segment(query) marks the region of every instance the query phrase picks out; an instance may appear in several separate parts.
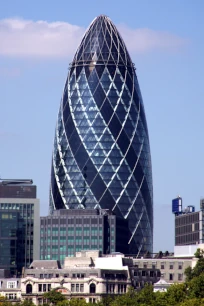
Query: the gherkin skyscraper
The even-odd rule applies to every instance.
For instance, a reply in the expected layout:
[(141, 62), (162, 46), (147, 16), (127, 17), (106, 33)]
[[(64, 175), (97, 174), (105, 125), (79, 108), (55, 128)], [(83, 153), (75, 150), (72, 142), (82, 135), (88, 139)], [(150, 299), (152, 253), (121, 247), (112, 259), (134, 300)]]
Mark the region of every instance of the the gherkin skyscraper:
[(151, 160), (148, 132), (143, 103), (134, 66), (124, 43), (116, 27), (108, 17), (101, 15), (92, 22), (85, 34), (70, 65), (68, 74), (59, 111), (55, 135), (51, 172), (50, 203), (50, 210), (65, 208), (69, 209), (90, 208), (108, 209), (112, 211), (119, 217), (128, 220), (128, 231), (127, 242), (129, 253), (141, 254), (147, 251), (152, 252), (153, 236), (153, 194)]

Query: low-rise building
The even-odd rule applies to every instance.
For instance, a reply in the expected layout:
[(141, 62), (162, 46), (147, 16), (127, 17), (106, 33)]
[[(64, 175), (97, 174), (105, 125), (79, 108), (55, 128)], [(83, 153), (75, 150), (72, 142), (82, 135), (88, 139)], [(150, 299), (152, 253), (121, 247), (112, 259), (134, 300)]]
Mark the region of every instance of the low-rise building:
[(0, 278), (0, 296), (1, 296), (12, 302), (19, 302), (21, 299), (21, 279), (19, 278)]
[[(167, 256), (169, 257), (155, 258), (149, 258), (133, 259), (133, 263), (134, 267), (138, 269), (138, 274), (141, 269), (143, 276), (146, 273), (158, 273), (159, 278), (155, 281), (158, 281), (160, 277), (160, 274), (163, 275), (163, 279), (168, 283), (174, 283), (176, 282), (181, 283), (185, 281), (185, 269), (190, 266), (192, 266), (192, 257), (179, 257)], [(141, 286), (141, 283), (137, 285)]]
[(100, 257), (99, 251), (84, 251), (76, 253), (76, 257), (65, 258), (64, 268), (61, 268), (60, 263), (54, 260), (45, 260), (35, 261), (30, 265), (29, 269), (25, 269), (23, 277), (21, 281), (22, 299), (30, 299), (37, 305), (43, 303), (43, 294), (53, 289), (61, 292), (67, 299), (76, 298), (84, 299), (88, 302), (92, 302), (94, 303), (99, 300), (104, 296), (125, 293), (132, 284), (131, 276), (129, 272), (129, 267), (123, 264), (123, 254), (116, 254), (111, 257)]

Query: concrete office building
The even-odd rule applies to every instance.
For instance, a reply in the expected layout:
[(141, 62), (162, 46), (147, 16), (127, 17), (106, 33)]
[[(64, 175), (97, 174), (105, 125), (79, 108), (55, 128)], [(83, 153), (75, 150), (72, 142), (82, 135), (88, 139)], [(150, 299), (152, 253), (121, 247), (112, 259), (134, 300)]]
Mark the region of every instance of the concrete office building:
[(39, 201), (36, 197), (36, 186), (32, 185), (32, 180), (2, 180), (0, 183), (0, 269), (10, 270), (11, 275), (20, 275), (23, 267), (28, 267), (34, 259), (39, 259), (40, 218), (39, 215)]
[[(152, 254), (153, 244), (153, 196), (152, 171), (149, 138), (144, 106), (134, 65), (123, 40), (116, 27), (107, 16), (100, 15), (91, 23), (82, 40), (70, 65), (59, 111), (56, 129), (51, 169), (50, 200), (50, 212), (60, 209), (76, 209), (80, 208), (89, 209), (97, 208), (110, 210), (118, 217), (128, 221), (127, 229), (128, 233), (124, 240), (129, 254), (143, 254), (148, 251)], [(123, 252), (120, 247), (116, 242), (116, 251)]]
[(194, 206), (190, 206), (186, 207), (183, 209), (182, 204), (182, 200), (180, 196), (172, 201), (172, 211), (175, 215), (175, 244), (176, 246), (183, 245), (202, 244), (204, 241), (204, 199), (200, 199), (200, 211), (195, 212), (195, 208)]
[[(44, 260), (50, 259), (53, 260), (59, 260), (63, 266), (65, 257), (73, 257), (75, 253), (84, 250), (100, 250), (101, 254), (107, 254), (116, 251), (116, 244), (121, 246), (121, 250), (126, 248), (123, 244), (128, 233), (127, 226), (127, 221), (121, 218), (117, 218), (111, 211), (94, 209), (71, 209), (69, 210), (63, 209), (54, 211), (53, 215), (41, 217), (40, 225), (41, 235), (40, 233), (41, 249), (40, 258)], [(121, 235), (117, 235), (119, 231)]]

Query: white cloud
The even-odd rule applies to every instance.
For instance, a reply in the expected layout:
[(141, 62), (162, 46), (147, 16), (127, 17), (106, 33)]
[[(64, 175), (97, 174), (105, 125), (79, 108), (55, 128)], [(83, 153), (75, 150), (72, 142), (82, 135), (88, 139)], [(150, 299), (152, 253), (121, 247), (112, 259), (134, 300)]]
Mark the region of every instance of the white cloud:
[(142, 53), (150, 51), (157, 49), (158, 50), (174, 51), (179, 49), (188, 42), (187, 41), (187, 40), (178, 36), (175, 35), (167, 32), (157, 31), (152, 30), (147, 28), (135, 29), (131, 29), (124, 25), (119, 25), (118, 28), (127, 46), (131, 53)]
[[(16, 19), (4, 19), (0, 21), (0, 55), (15, 57), (30, 57), (51, 58), (55, 57), (58, 58), (65, 57), (63, 58), (73, 57), (73, 56), (85, 30), (84, 28), (64, 22), (30, 21), (32, 20)], [(182, 46), (185, 42), (185, 40), (179, 37), (169, 33), (154, 31), (150, 29), (131, 29), (126, 26), (122, 25), (118, 27), (130, 52), (130, 53), (147, 52), (156, 49), (162, 49), (171, 50)]]

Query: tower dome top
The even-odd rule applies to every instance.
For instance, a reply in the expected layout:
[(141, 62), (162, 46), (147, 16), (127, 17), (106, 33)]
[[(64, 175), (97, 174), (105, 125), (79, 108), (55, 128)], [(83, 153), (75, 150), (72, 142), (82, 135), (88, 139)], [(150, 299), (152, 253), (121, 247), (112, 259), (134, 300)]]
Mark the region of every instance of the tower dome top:
[(86, 31), (80, 45), (79, 46), (73, 60), (72, 65), (88, 65), (92, 62), (102, 64), (104, 61), (104, 64), (113, 64), (127, 66), (132, 66), (132, 62), (124, 42), (120, 34), (115, 26), (109, 17), (105, 15), (100, 15), (94, 19)]

